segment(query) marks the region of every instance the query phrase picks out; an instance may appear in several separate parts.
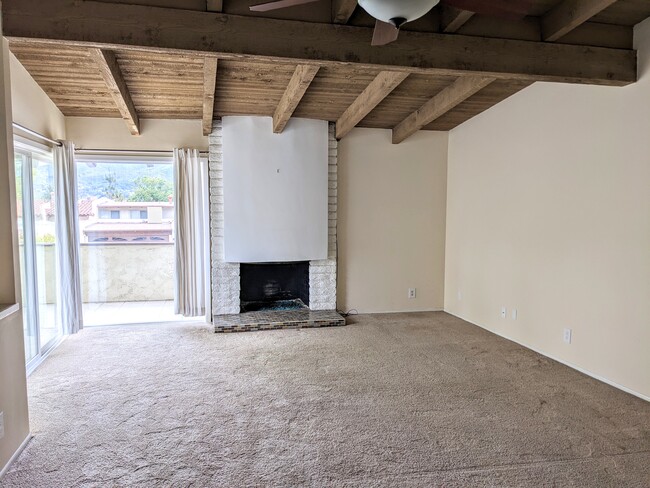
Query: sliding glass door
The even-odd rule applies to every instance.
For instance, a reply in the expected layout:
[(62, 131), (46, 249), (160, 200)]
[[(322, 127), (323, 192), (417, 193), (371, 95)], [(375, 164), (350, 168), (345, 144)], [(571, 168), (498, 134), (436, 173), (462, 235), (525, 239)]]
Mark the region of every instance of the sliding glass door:
[(180, 320), (184, 318), (174, 314), (173, 294), (174, 290), (174, 185), (172, 164), (169, 159), (147, 156), (97, 157), (87, 156), (77, 157), (77, 177), (79, 202), (80, 260), (84, 323), (84, 327)]
[(39, 357), (56, 343), (61, 338), (61, 330), (57, 322), (56, 305), (56, 249), (53, 165), (51, 154), (45, 149), (32, 148), (16, 141), (15, 161), (20, 257), (20, 268), (22, 283), (22, 300), (26, 357), (28, 364), (38, 361)]
[(20, 270), (22, 287), (22, 300), (24, 335), (26, 362), (30, 362), (38, 355), (39, 349), (37, 325), (38, 321), (38, 315), (36, 299), (37, 295), (36, 290), (28, 290), (28, 276), (35, 276), (35, 262), (33, 255), (34, 230), (32, 212), (25, 210), (33, 208), (32, 193), (29, 189), (32, 185), (31, 165), (28, 160), (28, 155), (16, 152), (15, 159), (16, 188), (18, 216)]

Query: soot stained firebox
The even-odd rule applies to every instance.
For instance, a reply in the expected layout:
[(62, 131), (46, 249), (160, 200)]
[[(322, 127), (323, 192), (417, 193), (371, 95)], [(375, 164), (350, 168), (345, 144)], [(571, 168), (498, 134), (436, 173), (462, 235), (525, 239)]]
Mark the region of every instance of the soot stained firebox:
[(240, 308), (242, 313), (263, 310), (286, 310), (302, 308), (309, 308), (309, 262), (275, 263), (241, 263), (240, 268)]

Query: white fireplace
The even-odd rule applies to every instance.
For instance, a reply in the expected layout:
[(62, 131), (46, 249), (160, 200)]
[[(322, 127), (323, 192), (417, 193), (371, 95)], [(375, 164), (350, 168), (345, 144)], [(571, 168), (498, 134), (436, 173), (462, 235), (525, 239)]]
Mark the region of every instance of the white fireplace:
[[(212, 283), (213, 313), (217, 316), (240, 313), (240, 263), (303, 261), (309, 261), (309, 309), (314, 310), (336, 310), (337, 232), (337, 146), (333, 124), (325, 127), (326, 122), (292, 119), (283, 134), (272, 134), (270, 118), (250, 117), (229, 119), (216, 120), (209, 138), (210, 200)], [(230, 144), (249, 145), (241, 158), (230, 149)], [(274, 214), (280, 217), (297, 217), (293, 222), (274, 218)], [(283, 144), (290, 148), (286, 158), (282, 156)], [(292, 198), (285, 193), (292, 189), (298, 193)], [(258, 144), (258, 151), (249, 151), (251, 144)], [(319, 178), (324, 191), (318, 195)], [(224, 156), (229, 158), (224, 173)], [(224, 189), (224, 183), (232, 182), (232, 186)], [(300, 202), (300, 209), (296, 213), (296, 202)], [(260, 153), (270, 156), (261, 160)], [(269, 190), (281, 193), (275, 197)], [(227, 138), (224, 154), (224, 134)], [(319, 137), (319, 123), (323, 133)], [(258, 132), (268, 129), (267, 134)], [(239, 167), (229, 166), (239, 163)]]

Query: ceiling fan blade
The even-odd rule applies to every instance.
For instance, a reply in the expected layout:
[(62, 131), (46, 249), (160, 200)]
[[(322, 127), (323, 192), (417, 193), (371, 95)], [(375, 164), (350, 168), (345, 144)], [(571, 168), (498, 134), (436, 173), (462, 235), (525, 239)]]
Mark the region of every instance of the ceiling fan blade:
[(379, 20), (376, 20), (371, 46), (382, 46), (390, 43), (395, 41), (398, 37), (399, 31), (396, 27), (389, 23), (384, 22)]
[(460, 9), (476, 13), (482, 15), (501, 18), (508, 20), (520, 20), (527, 16), (532, 10), (533, 5), (531, 0), (490, 0), (489, 2), (484, 0), (441, 0), (441, 3)]
[(279, 0), (251, 6), (250, 7), (251, 11), (259, 12), (263, 12), (275, 10), (289, 7), (301, 5), (315, 2), (321, 0)]

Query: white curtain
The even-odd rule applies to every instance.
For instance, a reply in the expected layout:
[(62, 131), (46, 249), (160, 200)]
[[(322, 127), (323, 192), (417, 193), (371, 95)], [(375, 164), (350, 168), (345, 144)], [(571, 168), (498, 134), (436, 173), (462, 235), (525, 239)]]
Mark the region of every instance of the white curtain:
[(75, 334), (83, 327), (82, 308), (82, 298), (80, 282), (80, 266), (79, 262), (80, 248), (79, 242), (80, 238), (78, 219), (78, 205), (76, 175), (76, 170), (74, 158), (74, 144), (67, 141), (61, 141), (62, 145), (54, 148), (54, 183), (55, 205), (56, 268), (57, 288), (57, 319), (65, 334)]
[(209, 279), (210, 273), (209, 228), (208, 218), (209, 202), (208, 162), (201, 159), (198, 151), (189, 149), (174, 149), (174, 166), (175, 188), (174, 194), (175, 210), (174, 230), (175, 240), (175, 313), (190, 317), (205, 315), (207, 321), (211, 321), (210, 292)]

